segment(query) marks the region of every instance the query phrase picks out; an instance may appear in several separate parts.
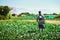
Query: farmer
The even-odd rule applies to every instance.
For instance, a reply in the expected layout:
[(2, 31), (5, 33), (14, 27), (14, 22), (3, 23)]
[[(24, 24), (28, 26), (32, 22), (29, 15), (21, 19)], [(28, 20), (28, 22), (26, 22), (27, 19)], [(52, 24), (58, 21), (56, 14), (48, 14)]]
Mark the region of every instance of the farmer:
[(44, 28), (44, 22), (45, 24), (44, 18), (41, 13), (41, 11), (39, 11), (39, 14), (37, 18), (38, 25), (40, 32), (42, 32)]

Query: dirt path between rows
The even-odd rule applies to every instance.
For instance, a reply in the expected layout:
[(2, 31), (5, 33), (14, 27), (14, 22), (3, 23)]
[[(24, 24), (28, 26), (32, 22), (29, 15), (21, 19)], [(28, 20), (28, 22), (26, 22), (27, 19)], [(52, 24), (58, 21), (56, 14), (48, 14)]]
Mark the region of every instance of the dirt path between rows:
[[(60, 24), (60, 21), (57, 20), (45, 20), (46, 23), (52, 23), (52, 24)], [(18, 20), (18, 21), (29, 21), (29, 22), (36, 22), (36, 20)], [(12, 21), (12, 20), (5, 20), (5, 21)], [(0, 21), (4, 21), (4, 20), (0, 20)], [(13, 20), (13, 21), (15, 21)]]
[[(60, 21), (54, 20), (45, 20), (45, 22), (55, 24), (60, 24)], [(21, 21), (26, 21), (35, 22), (37, 20), (23, 20)]]
[(46, 20), (47, 23), (58, 24), (60, 24), (60, 21), (54, 20)]

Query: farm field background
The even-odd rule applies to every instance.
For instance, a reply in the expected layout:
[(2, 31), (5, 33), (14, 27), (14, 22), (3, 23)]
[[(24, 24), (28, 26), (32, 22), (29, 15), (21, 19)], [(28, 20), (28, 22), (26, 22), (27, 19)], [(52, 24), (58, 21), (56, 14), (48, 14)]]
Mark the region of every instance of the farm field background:
[(15, 20), (11, 20), (13, 21), (0, 21), (0, 40), (59, 40), (60, 38), (60, 25), (53, 24), (45, 23), (45, 27), (44, 32), (40, 33), (42, 32), (39, 32), (38, 25), (36, 21), (35, 22), (25, 21), (19, 20), (21, 21)]
[[(44, 0), (46, 1), (42, 0), (0, 0), (0, 40), (60, 40), (60, 1), (58, 0)], [(38, 26), (38, 23), (40, 24), (44, 23), (46, 23), (42, 25), (44, 25), (44, 29), (43, 32), (39, 32), (41, 31)], [(40, 20), (40, 18), (43, 19), (43, 18), (44, 16), (44, 20), (41, 21), (43, 22), (39, 23), (41, 22), (36, 22)]]
[[(0, 21), (0, 40), (59, 40), (60, 38), (60, 23), (59, 25), (57, 21), (54, 22), (54, 19), (45, 19), (45, 22), (46, 20), (44, 27), (45, 25), (44, 31), (42, 33), (39, 31), (38, 24), (36, 20), (37, 16), (22, 16), (18, 17), (14, 16), (11, 16), (11, 19), (1, 20)], [(57, 20), (58, 20), (58, 19), (57, 18)], [(49, 20), (50, 20), (50, 21), (49, 22)], [(60, 21), (59, 20), (59, 22), (60, 22)]]

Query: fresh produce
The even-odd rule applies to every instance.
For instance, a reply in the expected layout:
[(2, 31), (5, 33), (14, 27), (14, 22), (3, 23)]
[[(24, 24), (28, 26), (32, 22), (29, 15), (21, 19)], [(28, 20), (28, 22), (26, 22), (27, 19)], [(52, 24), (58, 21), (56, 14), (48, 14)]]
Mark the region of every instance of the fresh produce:
[(59, 40), (60, 38), (60, 25), (51, 24), (47, 23), (45, 23), (45, 28), (43, 32), (40, 32), (38, 26), (37, 22), (33, 22), (23, 21), (0, 21), (0, 40)]

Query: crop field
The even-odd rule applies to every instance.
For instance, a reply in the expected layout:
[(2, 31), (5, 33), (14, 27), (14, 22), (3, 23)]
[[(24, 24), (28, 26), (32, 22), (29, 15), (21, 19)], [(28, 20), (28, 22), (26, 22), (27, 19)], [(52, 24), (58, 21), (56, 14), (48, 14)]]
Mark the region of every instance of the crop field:
[(38, 26), (37, 22), (33, 22), (25, 21), (0, 21), (0, 40), (59, 40), (60, 38), (60, 25), (51, 24), (47, 23), (45, 23), (45, 27), (43, 32), (40, 32)]

